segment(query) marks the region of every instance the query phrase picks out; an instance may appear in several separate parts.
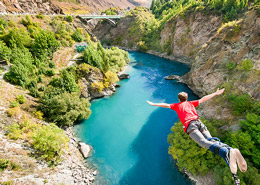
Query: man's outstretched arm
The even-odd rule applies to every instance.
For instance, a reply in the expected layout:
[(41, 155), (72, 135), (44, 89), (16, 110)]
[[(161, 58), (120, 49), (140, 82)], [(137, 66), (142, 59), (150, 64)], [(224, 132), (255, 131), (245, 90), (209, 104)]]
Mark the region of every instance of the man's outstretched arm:
[(147, 100), (147, 103), (153, 106), (156, 106), (166, 108), (170, 108), (170, 104), (164, 103), (154, 103)]
[(217, 91), (211, 94), (207, 95), (203, 97), (199, 100), (199, 103), (202, 103), (212, 98), (217, 95), (219, 95), (223, 93), (225, 89), (224, 88), (220, 90), (218, 88)]

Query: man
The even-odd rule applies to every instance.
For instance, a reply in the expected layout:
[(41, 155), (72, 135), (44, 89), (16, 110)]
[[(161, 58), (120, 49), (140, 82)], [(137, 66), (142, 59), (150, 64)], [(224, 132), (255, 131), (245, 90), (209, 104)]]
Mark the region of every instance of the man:
[(184, 92), (178, 94), (179, 103), (168, 104), (166, 103), (154, 103), (147, 101), (150, 105), (155, 106), (166, 108), (170, 108), (176, 111), (179, 117), (181, 122), (182, 122), (184, 131), (198, 144), (202, 147), (211, 150), (215, 154), (219, 154), (225, 161), (229, 166), (233, 177), (236, 183), (239, 183), (239, 180), (236, 174), (237, 172), (237, 163), (241, 172), (246, 172), (247, 168), (247, 164), (242, 155), (238, 149), (234, 149), (225, 144), (215, 140), (218, 138), (213, 138), (207, 128), (200, 120), (195, 108), (200, 104), (212, 98), (217, 95), (221, 95), (225, 89), (220, 89), (222, 90), (217, 89), (217, 91), (204, 97), (199, 100), (191, 101), (187, 101), (188, 97), (188, 94)]

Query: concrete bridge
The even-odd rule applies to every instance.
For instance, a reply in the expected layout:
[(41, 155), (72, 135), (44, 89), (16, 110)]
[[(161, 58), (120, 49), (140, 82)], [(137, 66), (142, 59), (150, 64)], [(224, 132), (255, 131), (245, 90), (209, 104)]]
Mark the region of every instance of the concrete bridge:
[(79, 15), (79, 17), (83, 19), (87, 19), (87, 23), (88, 22), (92, 19), (105, 19), (107, 20), (114, 25), (116, 25), (116, 22), (111, 19), (115, 19), (117, 20), (121, 18), (121, 17), (125, 17), (122, 15)]

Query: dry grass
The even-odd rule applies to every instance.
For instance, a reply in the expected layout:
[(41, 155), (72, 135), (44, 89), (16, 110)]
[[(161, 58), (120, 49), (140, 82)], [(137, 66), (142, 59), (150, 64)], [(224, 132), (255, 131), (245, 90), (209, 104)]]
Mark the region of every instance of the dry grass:
[(63, 2), (53, 1), (53, 3), (57, 5), (62, 9), (65, 14), (72, 14), (76, 15), (83, 14), (88, 14), (92, 12), (93, 11), (90, 7), (86, 6), (79, 5), (74, 3)]
[(67, 67), (68, 64), (70, 59), (73, 57), (74, 52), (73, 48), (69, 47), (65, 47), (67, 48), (63, 48), (62, 50), (58, 50), (58, 51), (54, 53), (53, 61), (56, 65), (58, 68), (62, 68)]

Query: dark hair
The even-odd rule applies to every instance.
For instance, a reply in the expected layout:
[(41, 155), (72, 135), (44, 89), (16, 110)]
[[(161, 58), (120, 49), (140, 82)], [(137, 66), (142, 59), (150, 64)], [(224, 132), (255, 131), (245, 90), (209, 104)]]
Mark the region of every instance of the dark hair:
[(183, 102), (187, 100), (188, 96), (188, 94), (184, 92), (180, 92), (178, 95), (178, 97), (181, 103), (182, 102)]

